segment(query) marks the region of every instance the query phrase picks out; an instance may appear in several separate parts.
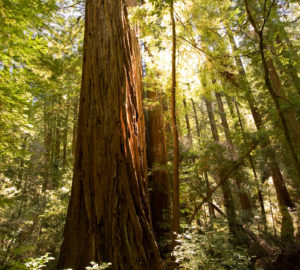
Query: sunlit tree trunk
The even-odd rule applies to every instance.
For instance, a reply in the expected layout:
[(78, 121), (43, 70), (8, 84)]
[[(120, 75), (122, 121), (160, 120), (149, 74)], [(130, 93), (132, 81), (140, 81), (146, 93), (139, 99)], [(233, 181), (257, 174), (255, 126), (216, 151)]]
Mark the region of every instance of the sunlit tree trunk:
[(157, 245), (153, 234), (148, 194), (144, 118), (142, 107), (141, 68), (138, 45), (135, 35), (131, 33), (127, 20), (127, 11), (123, 1), (116, 0), (109, 1), (86, 0), (84, 54), (82, 79), (73, 182), (63, 241), (58, 262), (58, 269), (66, 268), (83, 269), (91, 261), (112, 263), (112, 268), (116, 270), (128, 269), (163, 269)]

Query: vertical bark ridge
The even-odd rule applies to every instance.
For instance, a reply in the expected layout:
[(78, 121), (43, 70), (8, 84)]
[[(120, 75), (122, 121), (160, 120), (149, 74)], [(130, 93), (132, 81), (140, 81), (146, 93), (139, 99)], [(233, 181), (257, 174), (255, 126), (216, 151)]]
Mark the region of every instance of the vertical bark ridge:
[(138, 43), (135, 36), (128, 26), (126, 8), (123, 1), (106, 1), (86, 0), (86, 16), (82, 83), (80, 101), (73, 182), (63, 242), (58, 263), (58, 268), (69, 267), (76, 269), (84, 269), (92, 260), (99, 262), (105, 261), (112, 262), (112, 269), (163, 269), (157, 245), (154, 239), (151, 221), (147, 181), (147, 171), (145, 147), (145, 131), (141, 97), (141, 65), (139, 56)]

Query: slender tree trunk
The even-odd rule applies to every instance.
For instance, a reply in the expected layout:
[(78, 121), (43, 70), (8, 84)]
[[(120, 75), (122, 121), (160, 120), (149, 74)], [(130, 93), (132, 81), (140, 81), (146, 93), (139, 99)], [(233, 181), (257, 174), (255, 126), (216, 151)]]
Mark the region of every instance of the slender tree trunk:
[[(253, 172), (253, 174), (257, 188), (257, 194), (259, 203), (261, 210), (261, 215), (262, 223), (264, 227), (264, 230), (267, 231), (267, 221), (264, 203), (262, 192), (259, 182), (258, 177), (256, 172), (255, 163), (253, 158), (251, 154), (249, 154), (248, 157), (249, 162)], [(238, 118), (238, 120), (242, 135), (244, 143), (247, 148), (249, 147), (249, 144), (247, 139), (245, 135), (244, 126), (243, 128), (243, 123), (239, 109), (238, 104), (235, 100), (234, 102)]]
[(50, 184), (49, 182), (51, 162), (51, 155), (52, 135), (52, 130), (51, 119), (50, 119), (48, 102), (45, 98), (44, 105), (44, 166), (43, 175), (44, 173), (43, 191), (44, 191), (48, 188)]
[(195, 121), (196, 126), (196, 130), (199, 142), (200, 144), (200, 137), (201, 139), (200, 132), (200, 127), (198, 118), (197, 113), (196, 107), (193, 99), (191, 97), (191, 101), (193, 109)]
[[(198, 118), (197, 113), (196, 107), (193, 99), (191, 97), (191, 101), (193, 109), (196, 126), (196, 129), (197, 135), (199, 142), (199, 146), (200, 144), (200, 138), (201, 140), (200, 131), (200, 127)], [(216, 217), (215, 215), (214, 208), (212, 204), (212, 200), (209, 200), (208, 202), (209, 216), (211, 221)], [(209, 181), (208, 174), (207, 170), (204, 170), (204, 177), (206, 185), (207, 195), (210, 191), (210, 186)]]
[(179, 140), (177, 124), (176, 117), (176, 32), (174, 14), (174, 5), (173, 0), (171, 0), (170, 5), (170, 13), (172, 25), (172, 74), (171, 97), (171, 115), (174, 146), (173, 172), (173, 215), (172, 230), (178, 233), (180, 228), (179, 213)]
[(55, 123), (54, 134), (53, 153), (52, 161), (51, 186), (53, 188), (57, 188), (59, 184), (60, 163), (61, 159), (60, 155), (61, 137), (61, 116), (57, 114)]
[(187, 106), (186, 100), (184, 97), (183, 102), (185, 113), (186, 126), (188, 133), (188, 138), (191, 143), (192, 139), (191, 131), (189, 118)]
[[(214, 221), (212, 220), (216, 217), (215, 215), (214, 208), (212, 204), (211, 199), (208, 201), (208, 205), (209, 213), (210, 221)], [(204, 171), (204, 177), (206, 185), (207, 195), (210, 191), (210, 186), (209, 182), (208, 175), (207, 171)]]
[[(245, 179), (243, 179), (242, 174), (241, 172), (235, 170), (234, 175), (235, 181), (237, 185), (238, 189), (239, 197), (242, 209), (246, 212), (244, 216), (245, 220), (249, 220), (249, 218), (253, 216), (251, 209), (251, 206), (249, 198), (247, 194), (243, 189), (242, 185), (244, 184)], [(237, 155), (236, 151), (235, 151), (228, 124), (224, 108), (222, 99), (220, 93), (216, 92), (215, 93), (215, 94), (220, 114), (222, 125), (224, 130), (227, 143), (228, 144), (231, 157), (232, 160), (235, 160)]]
[(145, 151), (145, 131), (142, 104), (141, 66), (139, 54), (138, 43), (128, 24), (126, 6), (122, 0), (108, 1), (86, 0), (84, 54), (82, 79), (73, 182), (63, 241), (58, 262), (58, 269), (66, 268), (83, 269), (92, 261), (101, 262), (112, 262), (112, 269), (118, 270), (127, 269), (163, 269), (158, 249), (152, 229), (147, 180), (147, 168)]
[[(286, 187), (285, 182), (279, 168), (276, 158), (276, 152), (272, 149), (271, 142), (267, 136), (261, 145), (264, 151), (266, 158), (268, 167), (270, 171), (273, 181), (276, 192), (279, 207), (282, 218), (281, 231), (283, 232), (287, 232), (287, 236), (282, 232), (283, 238), (290, 238), (293, 233), (292, 219), (288, 211), (286, 211), (287, 207), (294, 208), (294, 205), (290, 198), (289, 194)], [(246, 73), (243, 67), (240, 57), (235, 58), (241, 80), (240, 84), (245, 88), (245, 96), (249, 105), (256, 127), (258, 131), (265, 131), (262, 118), (259, 111), (257, 107), (249, 84), (246, 77)], [(232, 47), (236, 52), (236, 45), (233, 38), (231, 34), (229, 34), (230, 39)]]
[[(224, 204), (226, 211), (226, 215), (228, 219), (228, 223), (229, 229), (231, 233), (238, 237), (239, 226), (238, 225), (235, 209), (235, 207), (233, 201), (231, 191), (228, 180), (221, 185), (221, 186), (223, 197)], [(212, 106), (211, 102), (207, 99), (206, 98), (204, 99), (206, 106), (208, 115), (213, 139), (214, 139), (215, 143), (220, 143), (220, 141), (216, 124), (214, 117)], [(220, 168), (217, 173), (218, 173), (218, 182), (222, 179), (221, 170)], [(219, 167), (221, 166), (221, 161), (222, 157), (220, 156), (218, 159)]]

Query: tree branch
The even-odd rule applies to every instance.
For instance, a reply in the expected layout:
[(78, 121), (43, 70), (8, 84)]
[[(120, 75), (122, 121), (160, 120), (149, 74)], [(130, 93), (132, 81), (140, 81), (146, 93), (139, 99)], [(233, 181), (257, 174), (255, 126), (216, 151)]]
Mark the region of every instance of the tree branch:
[(207, 202), (212, 195), (217, 189), (219, 187), (227, 181), (230, 175), (241, 166), (241, 165), (251, 152), (258, 146), (258, 142), (254, 142), (247, 152), (237, 161), (235, 163), (227, 173), (225, 172), (226, 173), (224, 177), (222, 177), (217, 185), (207, 194), (199, 205), (195, 208), (194, 212), (191, 217), (189, 221), (189, 224), (192, 224), (191, 223), (198, 212), (201, 208), (204, 203)]

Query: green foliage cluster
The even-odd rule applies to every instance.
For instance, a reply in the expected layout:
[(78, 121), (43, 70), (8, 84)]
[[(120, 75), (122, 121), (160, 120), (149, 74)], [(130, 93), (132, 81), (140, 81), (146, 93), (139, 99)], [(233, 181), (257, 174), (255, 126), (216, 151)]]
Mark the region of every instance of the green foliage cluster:
[(246, 270), (250, 269), (252, 264), (251, 260), (252, 258), (248, 255), (246, 247), (236, 247), (233, 243), (233, 239), (226, 229), (226, 223), (216, 220), (214, 223), (215, 228), (213, 229), (209, 227), (201, 226), (203, 227), (187, 227), (186, 230), (183, 234), (177, 236), (177, 245), (172, 253), (175, 257), (180, 269), (204, 270), (208, 269), (213, 270), (225, 270), (229, 269), (242, 270)]
[[(57, 256), (59, 249), (69, 195), (73, 161), (72, 151), (73, 145), (73, 129), (75, 133), (78, 105), (78, 96), (80, 84), (81, 60), (81, 51), (83, 34), (82, 7), (78, 1), (56, 1), (52, 0), (44, 1), (35, 0), (23, 1), (19, 0), (11, 1), (0, 1), (0, 115), (0, 259), (0, 269), (24, 269), (24, 261), (31, 257), (36, 257), (49, 252)], [(31, 266), (43, 264), (48, 258), (46, 254), (38, 260), (31, 262)]]

